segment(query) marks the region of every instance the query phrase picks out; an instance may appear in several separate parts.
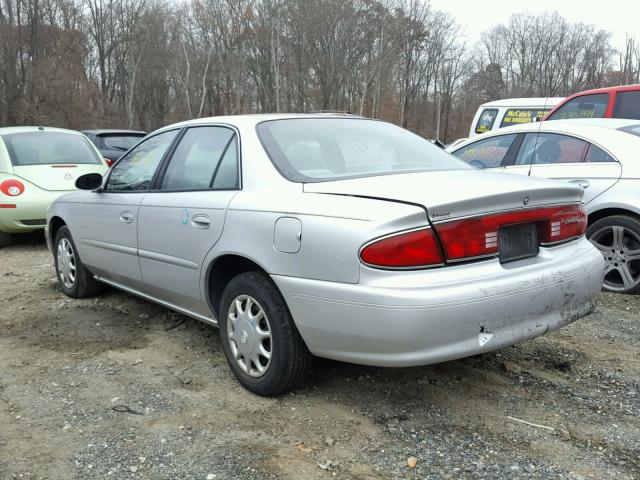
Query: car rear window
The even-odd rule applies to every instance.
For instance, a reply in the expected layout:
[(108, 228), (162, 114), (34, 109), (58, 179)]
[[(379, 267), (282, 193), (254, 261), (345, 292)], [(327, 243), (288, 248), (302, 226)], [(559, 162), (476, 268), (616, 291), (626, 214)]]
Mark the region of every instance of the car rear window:
[(545, 109), (541, 108), (535, 109), (529, 109), (516, 108), (512, 109), (508, 109), (505, 114), (499, 126), (504, 127), (524, 123), (528, 123), (533, 122), (534, 118), (542, 119), (551, 109)]
[(608, 104), (609, 95), (608, 93), (599, 94), (583, 95), (572, 99), (560, 106), (547, 120), (573, 119), (584, 118), (603, 118)]
[(128, 150), (139, 142), (145, 135), (136, 135), (106, 134), (100, 136), (103, 138), (103, 142), (106, 148), (111, 149), (124, 151)]
[(491, 130), (492, 128), (498, 113), (498, 109), (484, 109), (479, 118), (477, 124), (475, 128), (475, 133), (480, 134)]
[(640, 124), (636, 124), (638, 125), (633, 125), (621, 128), (618, 130), (640, 137)]
[(390, 174), (426, 171), (468, 169), (472, 168), (425, 139), (397, 126), (381, 121), (353, 118), (304, 118), (266, 121), (258, 125), (257, 130), (260, 139), (268, 155), (280, 173), (287, 179), (297, 182), (316, 182)]
[(633, 119), (635, 120), (640, 119), (640, 91), (627, 91), (623, 92), (617, 92), (615, 99), (615, 104), (613, 114), (613, 118)]
[(101, 159), (90, 144), (88, 139), (81, 135), (61, 132), (40, 131), (36, 132), (26, 132), (6, 134), (2, 136), (13, 166), (63, 164), (102, 164)]

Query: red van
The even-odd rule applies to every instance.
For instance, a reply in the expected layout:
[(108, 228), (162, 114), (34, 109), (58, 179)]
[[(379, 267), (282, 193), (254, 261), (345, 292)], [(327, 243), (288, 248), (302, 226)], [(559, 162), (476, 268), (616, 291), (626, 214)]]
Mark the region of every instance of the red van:
[(557, 105), (550, 113), (545, 116), (544, 121), (551, 120), (582, 118), (607, 118), (640, 119), (640, 84), (634, 85), (607, 87), (580, 92), (568, 97)]

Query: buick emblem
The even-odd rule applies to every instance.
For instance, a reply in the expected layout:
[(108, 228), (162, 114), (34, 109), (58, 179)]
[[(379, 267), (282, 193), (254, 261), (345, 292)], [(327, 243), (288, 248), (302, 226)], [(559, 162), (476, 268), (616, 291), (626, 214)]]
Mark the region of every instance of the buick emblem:
[(244, 344), (246, 344), (248, 340), (248, 334), (246, 330), (243, 330), (240, 337), (240, 341)]
[(65, 173), (63, 176), (64, 180), (70, 181), (73, 180), (73, 177), (71, 173)]
[(529, 197), (524, 197), (523, 200), (523, 205), (526, 205), (524, 206), (528, 205), (529, 201)]

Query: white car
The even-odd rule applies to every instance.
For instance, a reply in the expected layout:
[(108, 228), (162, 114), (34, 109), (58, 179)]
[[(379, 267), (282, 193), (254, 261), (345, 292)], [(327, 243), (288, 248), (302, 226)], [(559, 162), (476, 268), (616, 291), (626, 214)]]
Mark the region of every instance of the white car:
[(559, 103), (565, 98), (563, 97), (553, 97), (547, 98), (541, 97), (539, 98), (522, 98), (504, 99), (490, 102), (480, 105), (475, 115), (470, 128), (469, 138), (473, 138), (477, 135), (501, 128), (540, 120)]
[(584, 190), (583, 200), (587, 206), (588, 224), (587, 236), (599, 248), (608, 264), (604, 285), (606, 290), (624, 293), (634, 293), (640, 291), (640, 163), (637, 156), (640, 151), (640, 120), (602, 119), (577, 119), (526, 124), (502, 129), (466, 141), (448, 149), (450, 153), (476, 167), (490, 170), (522, 175), (543, 177), (566, 181), (582, 186)]

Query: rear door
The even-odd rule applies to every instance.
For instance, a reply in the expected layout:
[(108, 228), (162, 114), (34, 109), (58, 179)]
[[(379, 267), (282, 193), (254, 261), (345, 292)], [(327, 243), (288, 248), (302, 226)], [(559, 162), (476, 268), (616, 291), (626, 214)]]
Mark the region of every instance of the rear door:
[(531, 164), (530, 175), (565, 181), (583, 186), (585, 193), (582, 201), (588, 203), (616, 183), (620, 177), (622, 172), (621, 165), (607, 152), (598, 146), (581, 139), (567, 135), (551, 133), (530, 133), (525, 136), (516, 159), (516, 164), (524, 165)]
[(138, 290), (141, 286), (141, 275), (137, 249), (138, 245), (137, 229), (138, 221), (138, 211), (140, 203), (149, 190), (162, 160), (180, 130), (171, 130), (150, 137), (131, 151), (116, 164), (112, 168), (103, 189), (90, 194), (86, 202), (72, 204), (72, 233), (81, 245), (82, 259), (97, 275)]
[(226, 126), (196, 126), (186, 129), (156, 184), (156, 189), (145, 196), (140, 207), (138, 236), (140, 261), (146, 293), (196, 313), (207, 316), (212, 315), (201, 296), (200, 281), (204, 258), (222, 234), (227, 206), (240, 187), (239, 140), (235, 130)]

